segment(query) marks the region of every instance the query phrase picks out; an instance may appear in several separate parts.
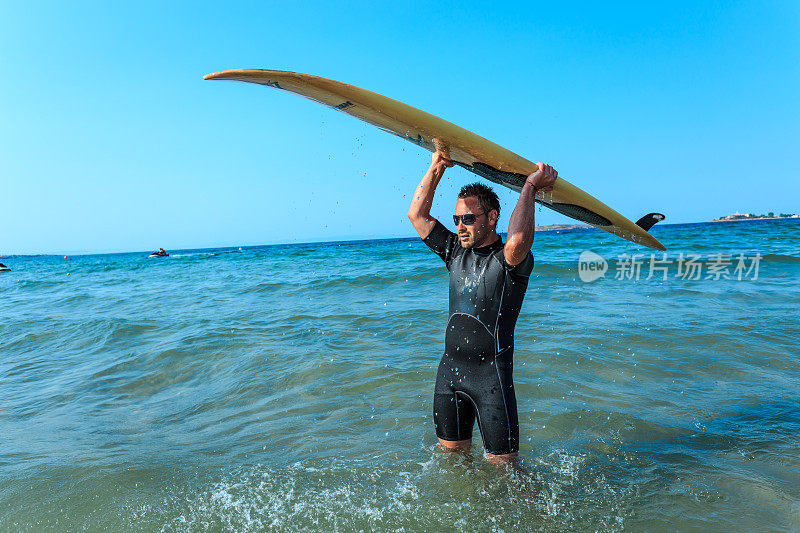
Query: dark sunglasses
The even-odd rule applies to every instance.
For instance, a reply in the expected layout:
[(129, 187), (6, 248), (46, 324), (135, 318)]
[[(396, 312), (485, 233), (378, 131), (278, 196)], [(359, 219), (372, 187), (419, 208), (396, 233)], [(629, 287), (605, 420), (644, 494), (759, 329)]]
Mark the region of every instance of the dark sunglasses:
[(481, 213), (479, 214), (471, 214), (457, 215), (453, 215), (454, 224), (457, 226), (459, 225), (459, 221), (461, 221), (466, 225), (474, 225), (476, 221), (477, 216), (484, 215), (486, 213)]

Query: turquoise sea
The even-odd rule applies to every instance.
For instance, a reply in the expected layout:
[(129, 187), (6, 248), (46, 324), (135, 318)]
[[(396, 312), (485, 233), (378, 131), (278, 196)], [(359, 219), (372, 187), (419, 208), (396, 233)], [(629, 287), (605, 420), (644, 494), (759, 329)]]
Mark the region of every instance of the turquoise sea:
[[(417, 239), (173, 251), (170, 258), (148, 259), (148, 252), (77, 256), (13, 256), (0, 258), (13, 271), (0, 274), (0, 531), (374, 531), (800, 531), (800, 221), (763, 221), (655, 226), (653, 232), (669, 249), (667, 257), (652, 252), (594, 229), (538, 233), (534, 246), (536, 265), (517, 328), (514, 377), (520, 416), (522, 473), (501, 472), (483, 458), (478, 429), (472, 455), (446, 454), (437, 448), (432, 422), (432, 390), (447, 319), (447, 273), (442, 262)], [(607, 262), (605, 275), (591, 282), (581, 281), (578, 258), (590, 250)]]

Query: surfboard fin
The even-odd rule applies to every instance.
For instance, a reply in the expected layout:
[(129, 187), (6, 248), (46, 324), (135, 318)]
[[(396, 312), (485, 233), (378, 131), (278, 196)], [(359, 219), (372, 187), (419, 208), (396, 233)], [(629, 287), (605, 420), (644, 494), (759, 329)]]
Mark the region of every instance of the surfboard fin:
[(649, 213), (640, 218), (636, 223), (636, 225), (647, 231), (653, 226), (657, 223), (665, 219), (665, 215), (660, 213)]

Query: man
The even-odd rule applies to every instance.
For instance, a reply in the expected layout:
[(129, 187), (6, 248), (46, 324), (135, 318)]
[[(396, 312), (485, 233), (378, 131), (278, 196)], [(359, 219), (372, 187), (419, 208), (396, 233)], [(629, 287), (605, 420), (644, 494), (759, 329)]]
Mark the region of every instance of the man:
[(498, 197), (490, 188), (480, 183), (468, 184), (459, 193), (454, 216), (457, 236), (429, 214), (436, 188), (446, 168), (454, 164), (438, 152), (433, 155), (432, 163), (415, 193), (407, 215), (423, 241), (444, 260), (450, 273), (449, 309), (450, 314), (445, 337), (445, 351), (438, 369), (434, 398), (434, 421), (439, 442), (447, 451), (468, 451), (471, 445), (472, 429), (477, 418), (487, 458), (502, 463), (513, 461), (519, 449), (519, 429), (515, 395), (512, 382), (513, 334), (533, 266), (533, 259), (530, 251), (534, 238), (535, 195), (538, 190), (551, 191), (558, 173), (548, 165), (538, 162), (538, 170), (528, 176), (509, 222), (508, 239), (505, 246), (496, 231), (500, 210)]

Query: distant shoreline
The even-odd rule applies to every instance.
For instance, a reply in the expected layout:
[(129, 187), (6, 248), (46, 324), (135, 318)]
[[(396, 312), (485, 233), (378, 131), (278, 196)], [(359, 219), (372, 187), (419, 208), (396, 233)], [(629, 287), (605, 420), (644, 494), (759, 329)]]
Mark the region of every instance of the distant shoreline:
[(564, 230), (579, 229), (592, 228), (592, 226), (585, 224), (556, 224), (554, 225), (536, 226), (534, 231), (541, 231)]
[(787, 216), (760, 217), (752, 217), (732, 218), (728, 219), (726, 218), (716, 219), (705, 221), (706, 223), (727, 222), (751, 221), (756, 220), (764, 220), (787, 219), (795, 219), (800, 218), (796, 215), (791, 216)]
[[(717, 219), (695, 222), (693, 224), (728, 222), (741, 222), (760, 220), (793, 219), (798, 219), (800, 216), (790, 216), (786, 217), (777, 216), (773, 217), (752, 217), (729, 219)], [(556, 224), (552, 225), (536, 226), (534, 231), (558, 231), (578, 229), (589, 229), (595, 227), (587, 224)]]

